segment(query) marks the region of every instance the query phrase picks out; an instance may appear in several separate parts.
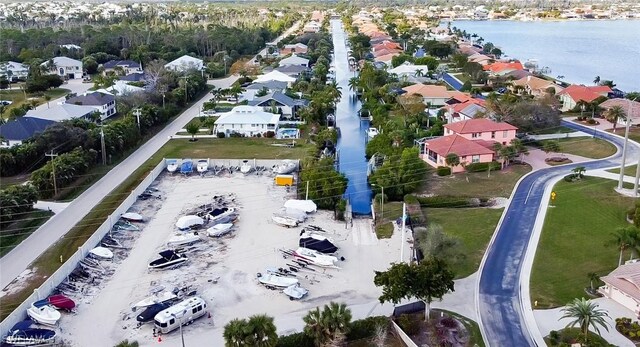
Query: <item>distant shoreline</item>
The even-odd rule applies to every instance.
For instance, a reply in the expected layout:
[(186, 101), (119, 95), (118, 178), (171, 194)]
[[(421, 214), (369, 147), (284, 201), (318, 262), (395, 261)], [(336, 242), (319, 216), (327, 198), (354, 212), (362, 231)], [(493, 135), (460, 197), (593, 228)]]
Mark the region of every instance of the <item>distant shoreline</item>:
[(640, 20), (640, 17), (635, 17), (633, 18), (613, 18), (591, 19), (581, 19), (583, 18), (570, 19), (552, 18), (554, 19), (544, 18), (534, 19), (530, 20), (520, 19), (472, 19), (468, 18), (446, 19), (440, 19), (440, 23), (447, 22), (463, 21), (472, 22), (499, 21), (502, 22), (508, 21), (517, 22), (567, 22), (590, 21), (631, 21)]

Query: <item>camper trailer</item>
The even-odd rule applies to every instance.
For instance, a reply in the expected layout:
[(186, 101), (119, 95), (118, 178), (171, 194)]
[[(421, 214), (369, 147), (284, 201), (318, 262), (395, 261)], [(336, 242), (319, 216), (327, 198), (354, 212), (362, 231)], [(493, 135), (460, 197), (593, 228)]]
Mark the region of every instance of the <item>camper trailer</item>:
[(180, 324), (186, 325), (199, 318), (205, 315), (207, 306), (206, 302), (202, 299), (198, 297), (191, 297), (172, 306), (160, 312), (155, 316), (154, 321), (155, 327), (162, 333), (168, 333), (180, 327)]

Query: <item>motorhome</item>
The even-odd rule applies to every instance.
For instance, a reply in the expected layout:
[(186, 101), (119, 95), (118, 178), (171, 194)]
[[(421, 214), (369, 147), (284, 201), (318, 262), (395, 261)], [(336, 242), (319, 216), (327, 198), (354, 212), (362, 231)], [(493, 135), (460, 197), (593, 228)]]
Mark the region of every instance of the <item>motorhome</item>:
[(186, 325), (203, 316), (207, 313), (207, 305), (205, 301), (199, 297), (191, 297), (172, 306), (160, 312), (155, 316), (154, 321), (155, 327), (162, 333), (168, 333), (179, 328), (181, 324)]

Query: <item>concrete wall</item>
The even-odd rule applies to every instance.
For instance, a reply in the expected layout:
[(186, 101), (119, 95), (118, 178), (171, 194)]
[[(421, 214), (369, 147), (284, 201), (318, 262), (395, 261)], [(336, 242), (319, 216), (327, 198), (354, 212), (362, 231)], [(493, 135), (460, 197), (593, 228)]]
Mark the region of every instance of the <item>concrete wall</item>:
[(418, 347), (408, 335), (392, 320), (391, 319), (391, 324), (394, 331), (397, 335), (402, 341), (405, 346), (410, 347)]

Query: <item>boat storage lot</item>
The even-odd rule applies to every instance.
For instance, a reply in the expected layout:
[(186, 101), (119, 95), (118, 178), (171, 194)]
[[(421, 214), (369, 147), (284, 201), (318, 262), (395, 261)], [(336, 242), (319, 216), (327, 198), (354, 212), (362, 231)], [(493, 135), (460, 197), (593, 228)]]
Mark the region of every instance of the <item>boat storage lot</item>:
[[(385, 270), (391, 262), (398, 260), (400, 241), (397, 231), (391, 239), (377, 241), (367, 226), (369, 221), (354, 221), (355, 227), (345, 228), (344, 222), (333, 221), (332, 212), (322, 211), (314, 214), (300, 227), (288, 229), (274, 224), (270, 219), (292, 195), (282, 187), (275, 186), (271, 175), (239, 174), (201, 177), (194, 173), (190, 177), (162, 174), (154, 184), (164, 199), (138, 201), (131, 209), (149, 218), (139, 233), (130, 252), (116, 252), (115, 273), (103, 281), (93, 292), (78, 301), (77, 314), (64, 314), (60, 324), (61, 335), (71, 346), (111, 346), (124, 339), (137, 340), (141, 346), (158, 345), (158, 338), (152, 335), (152, 322), (137, 329), (136, 312), (131, 311), (131, 305), (149, 296), (151, 288), (162, 285), (169, 289), (190, 284), (208, 304), (211, 317), (206, 316), (184, 328), (185, 340), (188, 345), (201, 346), (223, 346), (222, 334), (224, 325), (233, 318), (244, 318), (254, 314), (265, 313), (275, 318), (279, 333), (283, 334), (301, 330), (303, 326), (302, 317), (311, 309), (332, 301), (344, 302), (352, 307), (355, 319), (382, 312), (377, 297), (382, 293), (373, 283), (374, 270)], [(321, 275), (299, 276), (301, 285), (309, 290), (309, 295), (300, 301), (291, 301), (281, 292), (267, 289), (257, 282), (256, 273), (265, 271), (265, 267), (283, 267), (287, 262), (277, 249), (281, 248), (296, 249), (299, 235), (303, 225), (317, 225), (329, 231), (339, 249), (337, 256), (344, 256), (347, 260), (339, 262), (340, 270), (326, 269), (331, 278)], [(200, 234), (205, 241), (196, 244), (200, 251), (188, 254), (188, 263), (176, 269), (148, 271), (147, 265), (164, 247), (167, 240), (175, 231), (175, 221), (187, 212), (212, 201), (213, 196), (234, 194), (238, 218), (234, 234), (218, 239), (208, 238), (204, 230)], [(162, 343), (169, 346), (179, 345), (180, 333), (176, 330), (162, 337)]]

